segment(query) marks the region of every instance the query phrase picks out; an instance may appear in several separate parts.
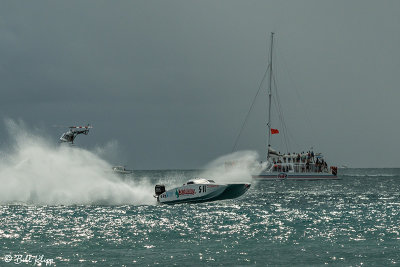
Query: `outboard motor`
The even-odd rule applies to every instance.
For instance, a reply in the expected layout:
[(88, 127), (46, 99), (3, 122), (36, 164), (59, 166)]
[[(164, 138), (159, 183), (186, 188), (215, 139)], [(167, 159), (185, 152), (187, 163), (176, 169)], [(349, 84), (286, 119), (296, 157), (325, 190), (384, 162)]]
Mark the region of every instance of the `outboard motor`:
[(165, 189), (165, 185), (156, 185), (155, 188), (155, 194), (158, 200), (159, 195), (160, 195), (166, 191)]
[(331, 169), (331, 173), (336, 176), (337, 174), (337, 167), (335, 166), (331, 166), (330, 169)]

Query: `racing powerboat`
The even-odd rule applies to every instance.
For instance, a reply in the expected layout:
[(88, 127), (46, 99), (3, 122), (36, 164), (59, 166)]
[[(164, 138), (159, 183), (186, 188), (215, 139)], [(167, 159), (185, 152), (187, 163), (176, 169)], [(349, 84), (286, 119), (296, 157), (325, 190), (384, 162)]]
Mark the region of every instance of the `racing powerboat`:
[(198, 203), (212, 201), (229, 199), (233, 199), (238, 197), (242, 195), (249, 189), (251, 185), (243, 183), (233, 184), (217, 184), (212, 180), (197, 178), (199, 179), (190, 180), (186, 183), (179, 187), (166, 191), (164, 185), (155, 185), (155, 196), (158, 202), (164, 204), (193, 203)]

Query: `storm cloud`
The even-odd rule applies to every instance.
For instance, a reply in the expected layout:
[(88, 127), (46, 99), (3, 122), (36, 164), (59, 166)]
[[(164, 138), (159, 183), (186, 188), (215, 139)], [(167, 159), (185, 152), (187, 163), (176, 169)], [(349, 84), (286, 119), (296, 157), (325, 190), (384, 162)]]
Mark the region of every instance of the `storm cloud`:
[[(352, 167), (399, 167), (396, 156), (400, 150), (400, 127), (398, 122), (400, 91), (400, 22), (398, 1), (224, 1), (3, 1), (0, 12), (0, 114), (2, 118), (21, 119), (31, 128), (39, 129), (56, 143), (63, 129), (51, 127), (55, 125), (93, 124), (94, 128), (89, 135), (76, 138), (77, 145), (91, 149), (112, 142), (119, 142), (120, 156), (115, 163), (138, 169), (200, 168), (217, 157), (231, 152), (236, 138), (267, 66), (270, 32), (276, 32), (275, 58), (276, 80), (287, 125), (290, 131), (292, 150), (307, 150), (311, 147), (322, 152), (331, 164), (346, 164)], [(257, 100), (238, 144), (237, 150), (255, 150), (265, 157), (267, 93), (265, 87)], [(3, 123), (0, 127), (1, 145), (7, 142), (7, 132)], [(283, 149), (278, 141), (277, 148)]]

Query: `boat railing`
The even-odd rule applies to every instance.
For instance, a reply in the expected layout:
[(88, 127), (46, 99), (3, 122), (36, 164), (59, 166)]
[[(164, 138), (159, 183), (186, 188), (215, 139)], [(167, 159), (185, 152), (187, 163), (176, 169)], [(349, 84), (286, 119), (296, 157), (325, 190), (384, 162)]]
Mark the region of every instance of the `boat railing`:
[(304, 163), (273, 163), (271, 167), (271, 171), (284, 172), (312, 172), (319, 173), (324, 172), (328, 173), (329, 171), (328, 167), (321, 164), (309, 163), (310, 164)]

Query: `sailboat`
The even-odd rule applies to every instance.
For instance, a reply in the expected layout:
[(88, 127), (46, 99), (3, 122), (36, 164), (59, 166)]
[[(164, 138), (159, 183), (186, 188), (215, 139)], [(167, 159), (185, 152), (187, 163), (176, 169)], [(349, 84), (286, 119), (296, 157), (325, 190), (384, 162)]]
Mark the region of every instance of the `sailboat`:
[(311, 148), (308, 152), (294, 153), (286, 153), (282, 154), (271, 147), (272, 135), (279, 134), (279, 129), (272, 128), (271, 121), (271, 108), (272, 88), (273, 72), (272, 63), (274, 33), (271, 33), (270, 55), (269, 72), (269, 87), (268, 96), (269, 100), (268, 113), (268, 141), (267, 158), (265, 164), (260, 164), (261, 172), (259, 168), (258, 174), (252, 175), (253, 179), (260, 180), (280, 180), (284, 179), (291, 180), (327, 180), (338, 179), (337, 166), (329, 166), (321, 153), (315, 153)]

